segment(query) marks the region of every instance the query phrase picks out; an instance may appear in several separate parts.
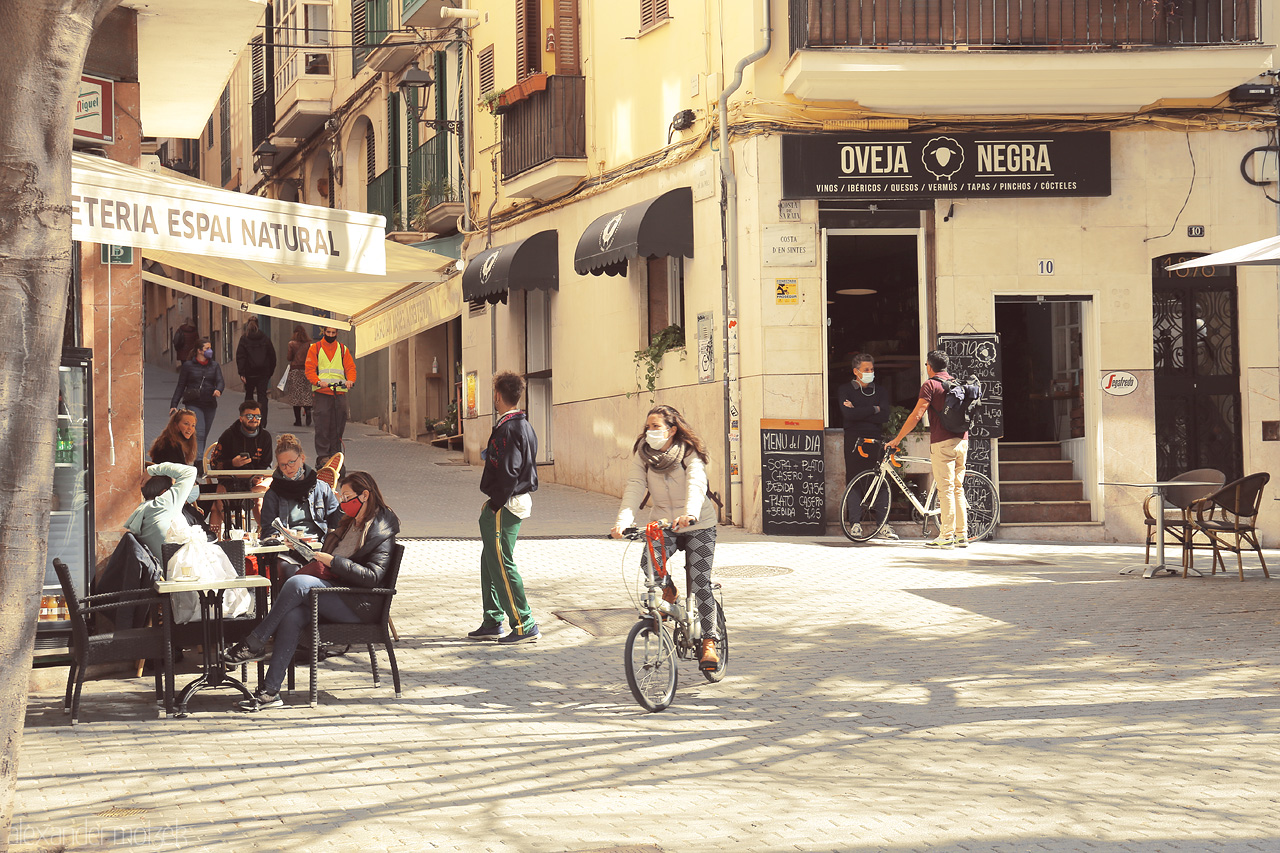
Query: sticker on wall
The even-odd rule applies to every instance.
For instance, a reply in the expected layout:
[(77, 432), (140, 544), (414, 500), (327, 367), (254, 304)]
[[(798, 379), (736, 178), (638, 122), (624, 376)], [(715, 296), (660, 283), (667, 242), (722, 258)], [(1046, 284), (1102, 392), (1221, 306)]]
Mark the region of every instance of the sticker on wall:
[(1118, 396), (1128, 395), (1137, 390), (1138, 384), (1137, 377), (1126, 371), (1111, 371), (1103, 374), (1101, 382), (1101, 390), (1111, 395)]
[(799, 303), (799, 298), (798, 279), (791, 278), (789, 279), (776, 279), (776, 285), (775, 289), (776, 297), (776, 304), (781, 305), (793, 305)]
[(465, 383), (466, 399), (466, 409), (468, 418), (475, 418), (478, 416), (477, 409), (477, 399), (478, 371), (471, 371), (466, 373)]
[(714, 322), (711, 312), (700, 312), (697, 316), (697, 340), (699, 383), (708, 383), (714, 381), (714, 347), (713, 338)]

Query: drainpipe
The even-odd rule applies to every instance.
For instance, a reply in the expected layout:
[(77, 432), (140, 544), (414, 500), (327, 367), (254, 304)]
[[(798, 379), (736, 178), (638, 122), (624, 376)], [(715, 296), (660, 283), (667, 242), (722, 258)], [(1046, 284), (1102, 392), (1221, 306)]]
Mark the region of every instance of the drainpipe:
[(718, 101), (719, 137), (721, 152), (722, 205), (722, 241), (724, 248), (722, 268), (722, 310), (724, 318), (724, 416), (726, 428), (725, 451), (725, 485), (727, 504), (727, 522), (745, 524), (743, 501), (740, 448), (741, 444), (739, 365), (737, 316), (739, 251), (737, 204), (737, 183), (729, 144), (728, 99), (741, 87), (744, 69), (764, 57), (771, 48), (771, 0), (761, 0), (764, 39), (761, 47), (738, 62), (733, 80), (721, 93)]

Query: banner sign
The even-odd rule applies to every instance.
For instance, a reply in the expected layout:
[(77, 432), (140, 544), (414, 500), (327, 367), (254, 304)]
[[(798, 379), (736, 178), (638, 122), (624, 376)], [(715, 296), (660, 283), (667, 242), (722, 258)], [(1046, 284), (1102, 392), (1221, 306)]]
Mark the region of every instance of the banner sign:
[(1110, 140), (1108, 132), (933, 134), (847, 132), (839, 134), (784, 135), (781, 140), (783, 199), (891, 199), (1107, 196), (1111, 195)]
[(402, 299), (398, 303), (367, 318), (359, 317), (356, 322), (356, 350), (363, 357), (404, 339), (460, 316), (464, 304), (461, 292), (461, 277), (456, 275), (447, 281), (428, 285)]
[(218, 189), (209, 185), (152, 174), (102, 158), (73, 154), (71, 209), (73, 239), (90, 243), (104, 243), (327, 270), (382, 276), (386, 274), (384, 217), (281, 201)]

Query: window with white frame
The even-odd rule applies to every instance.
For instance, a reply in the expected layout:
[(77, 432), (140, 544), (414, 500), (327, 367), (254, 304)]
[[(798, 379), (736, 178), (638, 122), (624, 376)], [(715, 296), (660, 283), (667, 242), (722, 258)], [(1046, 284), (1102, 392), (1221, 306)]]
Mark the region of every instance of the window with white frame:
[(283, 92), (300, 76), (332, 76), (331, 0), (277, 0), (276, 10), (275, 41), (277, 52), (275, 91), (278, 95)]

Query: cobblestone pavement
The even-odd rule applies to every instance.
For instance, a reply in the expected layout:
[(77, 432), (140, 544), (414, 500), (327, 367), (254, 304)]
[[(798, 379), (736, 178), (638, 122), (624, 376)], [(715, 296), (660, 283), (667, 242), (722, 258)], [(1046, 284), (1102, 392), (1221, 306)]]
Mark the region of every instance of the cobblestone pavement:
[[(364, 655), (354, 653), (322, 663), (320, 707), (307, 707), (305, 668), (286, 708), (253, 715), (235, 714), (230, 691), (203, 691), (186, 720), (159, 720), (145, 678), (87, 684), (78, 726), (67, 726), (57, 689), (31, 696), (21, 762), (14, 840), (61, 837), (72, 849), (573, 851), (627, 849), (673, 851), (1270, 851), (1280, 847), (1273, 757), (1280, 748), (1280, 582), (1264, 581), (1254, 558), (1244, 584), (1235, 575), (1145, 580), (1116, 570), (1142, 557), (1140, 548), (984, 543), (964, 551), (928, 552), (916, 543), (853, 545), (839, 538), (777, 540), (735, 532), (722, 538), (715, 567), (724, 589), (731, 647), (728, 678), (714, 686), (685, 664), (675, 704), (660, 714), (645, 714), (630, 697), (621, 666), (626, 613), (586, 622), (570, 611), (628, 608), (638, 551), (620, 542), (570, 537), (599, 531), (612, 514), (614, 499), (575, 490), (543, 489), (516, 553), (544, 636), (538, 644), (509, 648), (458, 639), (478, 623), (478, 542), (473, 541), (476, 473), (425, 456), (410, 442), (363, 436), (352, 442), (354, 462), (396, 487), (393, 503), (438, 538), (411, 540), (394, 609), (404, 698), (395, 699), (389, 681), (374, 689)], [(562, 612), (604, 635), (595, 636), (556, 615)]]

